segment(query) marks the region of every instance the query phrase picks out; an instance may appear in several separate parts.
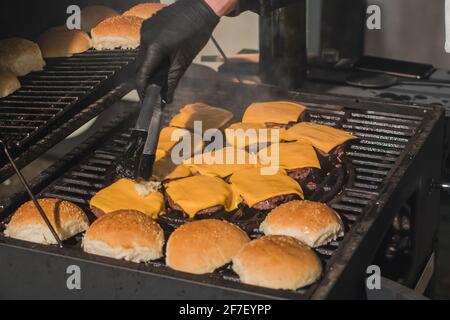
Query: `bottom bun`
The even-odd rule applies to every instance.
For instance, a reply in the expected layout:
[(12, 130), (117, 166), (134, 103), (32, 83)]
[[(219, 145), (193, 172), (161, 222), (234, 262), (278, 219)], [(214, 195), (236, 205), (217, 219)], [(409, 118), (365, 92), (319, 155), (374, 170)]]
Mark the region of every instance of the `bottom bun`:
[(105, 50), (124, 49), (128, 50), (132, 49), (136, 49), (140, 44), (140, 40), (136, 40), (125, 37), (111, 36), (95, 38), (92, 41), (92, 45), (94, 49), (99, 50)]
[(315, 252), (294, 238), (285, 236), (264, 236), (245, 245), (235, 257), (233, 260), (233, 269), (240, 277), (241, 282), (252, 285), (275, 289), (295, 290), (311, 284), (318, 280), (322, 272), (322, 267), (321, 262)]
[(83, 243), (83, 248), (85, 252), (101, 256), (108, 257), (119, 260), (123, 260), (137, 263), (150, 261), (152, 260), (156, 260), (162, 257), (161, 251), (157, 249), (146, 247), (137, 247), (128, 249), (123, 247), (112, 247), (108, 245), (103, 241), (89, 240), (85, 240)]
[[(4, 233), (6, 237), (47, 245), (52, 244), (57, 244), (56, 240), (32, 201), (29, 201), (21, 206), (14, 214)], [(69, 202), (51, 198), (38, 200), (47, 217), (61, 240), (65, 240), (70, 238), (85, 231), (89, 228), (89, 221), (83, 210), (74, 204)]]

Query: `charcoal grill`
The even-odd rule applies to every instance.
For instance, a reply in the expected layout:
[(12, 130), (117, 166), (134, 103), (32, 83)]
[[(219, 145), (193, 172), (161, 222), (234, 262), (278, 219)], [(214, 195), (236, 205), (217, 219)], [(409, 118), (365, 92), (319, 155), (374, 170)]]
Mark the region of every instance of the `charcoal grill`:
[[(436, 231), (439, 193), (429, 188), (433, 179), (439, 179), (441, 170), (440, 155), (443, 136), (443, 113), (438, 107), (413, 106), (369, 100), (358, 100), (340, 97), (297, 93), (266, 86), (250, 86), (227, 83), (207, 84), (191, 80), (183, 83), (173, 104), (167, 106), (166, 121), (184, 104), (199, 101), (230, 109), (239, 120), (246, 105), (256, 100), (289, 99), (305, 104), (308, 108), (310, 121), (342, 128), (360, 137), (346, 153), (354, 169), (341, 191), (328, 203), (339, 212), (345, 223), (347, 232), (345, 237), (316, 250), (326, 267), (322, 279), (314, 285), (297, 291), (283, 291), (260, 288), (241, 284), (228, 266), (210, 275), (196, 276), (177, 272), (166, 267), (163, 260), (144, 264), (135, 264), (84, 254), (79, 247), (79, 237), (68, 242), (63, 250), (0, 237), (0, 250), (2, 258), (0, 262), (0, 287), (9, 289), (6, 293), (0, 290), (0, 297), (14, 297), (115, 298), (262, 298), (291, 299), (360, 298), (365, 294), (364, 280), (366, 268), (383, 252), (382, 241), (396, 215), (406, 202), (412, 206), (410, 219), (415, 228), (412, 236), (411, 264), (405, 272), (405, 285), (412, 285), (434, 249)], [(41, 196), (52, 197), (73, 201), (88, 211), (88, 200), (99, 190), (110, 182), (109, 172), (115, 161), (123, 152), (129, 135), (131, 120), (101, 132), (45, 172), (33, 184), (33, 190)], [(4, 222), (28, 198), (23, 193), (2, 201), (0, 215)], [(82, 271), (82, 290), (71, 291), (66, 288), (67, 268), (71, 265), (78, 265)], [(167, 234), (171, 232), (171, 227), (161, 221)]]
[[(132, 90), (132, 86), (123, 84), (133, 69), (133, 63), (137, 54), (137, 50), (117, 50), (105, 52), (92, 50), (69, 58), (55, 58), (47, 59), (44, 71), (32, 73), (20, 79), (22, 88), (11, 95), (0, 100), (0, 139), (6, 143), (14, 156), (21, 156), (18, 160), (19, 164), (27, 164), (39, 155), (36, 151), (37, 142), (45, 138), (47, 145), (45, 151), (64, 138), (55, 134), (55, 131), (83, 110), (90, 108), (90, 112), (84, 113), (84, 117), (78, 117), (77, 126), (73, 126), (73, 131), (97, 115), (111, 104)], [(1, 182), (12, 173), (9, 169), (3, 167), (0, 177)], [(6, 159), (0, 157), (0, 166), (5, 165)], [(29, 148), (35, 148), (32, 156), (29, 152)], [(64, 131), (70, 134), (67, 126)], [(85, 115), (90, 114), (90, 119)], [(53, 144), (49, 145), (50, 140)]]

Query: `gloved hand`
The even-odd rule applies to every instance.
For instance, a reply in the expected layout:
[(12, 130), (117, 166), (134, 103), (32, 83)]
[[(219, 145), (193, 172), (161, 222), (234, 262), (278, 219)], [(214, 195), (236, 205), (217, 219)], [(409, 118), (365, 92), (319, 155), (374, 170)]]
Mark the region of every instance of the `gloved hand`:
[(227, 15), (232, 17), (237, 16), (246, 11), (251, 11), (258, 14), (262, 14), (263, 12), (268, 13), (274, 10), (285, 7), (291, 4), (293, 4), (298, 0), (238, 0), (235, 10)]
[(238, 0), (236, 6), (235, 10), (229, 14), (227, 15), (230, 17), (234, 17), (239, 15), (244, 12), (249, 11), (251, 11), (260, 15), (261, 5), (259, 0)]
[(204, 0), (179, 0), (173, 4), (161, 10), (150, 19), (145, 21), (141, 30), (141, 45), (138, 60), (139, 68), (137, 74), (137, 88), (142, 100), (146, 88), (150, 84), (155, 83), (163, 87), (163, 97), (168, 103), (172, 102), (174, 93), (180, 79), (197, 55), (207, 43), (219, 21), (219, 18)]

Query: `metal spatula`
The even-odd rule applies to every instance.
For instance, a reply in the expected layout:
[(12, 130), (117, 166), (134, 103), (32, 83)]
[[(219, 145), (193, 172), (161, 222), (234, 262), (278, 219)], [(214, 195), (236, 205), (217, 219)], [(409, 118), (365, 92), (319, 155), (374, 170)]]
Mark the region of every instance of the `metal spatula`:
[(156, 84), (151, 84), (146, 91), (139, 116), (135, 126), (132, 130), (131, 140), (127, 146), (127, 150), (124, 156), (119, 162), (116, 168), (116, 175), (138, 181), (149, 181), (152, 176), (153, 166), (155, 161), (157, 145), (159, 140), (162, 118), (162, 114), (165, 104), (161, 95), (162, 87)]

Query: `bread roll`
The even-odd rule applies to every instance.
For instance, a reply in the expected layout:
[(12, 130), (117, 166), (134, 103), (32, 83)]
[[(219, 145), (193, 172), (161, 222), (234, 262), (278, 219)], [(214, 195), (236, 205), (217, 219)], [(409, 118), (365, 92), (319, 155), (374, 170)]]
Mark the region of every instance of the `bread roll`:
[(17, 90), (20, 89), (21, 85), (17, 77), (10, 71), (5, 70), (5, 71), (0, 70), (0, 98), (2, 98), (8, 96), (13, 93)]
[(233, 269), (240, 277), (242, 283), (275, 289), (295, 290), (311, 284), (318, 280), (322, 272), (322, 267), (321, 262), (316, 254), (308, 247), (292, 237), (280, 236), (264, 236), (245, 245), (233, 259)]
[(250, 240), (246, 233), (236, 226), (224, 221), (212, 219), (205, 219), (188, 223), (180, 227), (172, 233), (167, 243), (166, 262), (169, 267), (179, 271), (195, 274), (203, 274), (210, 273), (222, 266), (230, 262), (240, 249)]
[(143, 3), (135, 6), (130, 9), (123, 14), (125, 16), (134, 16), (139, 17), (145, 20), (151, 18), (157, 12), (165, 7), (166, 7), (166, 5), (161, 3)]
[[(32, 201), (29, 201), (21, 206), (14, 214), (5, 231), (5, 236), (21, 240), (48, 245), (57, 243), (54, 237)], [(87, 230), (89, 226), (88, 218), (80, 208), (74, 204), (69, 202), (56, 199), (47, 198), (38, 200), (50, 222), (61, 240), (65, 240), (74, 236)]]
[(331, 208), (322, 203), (310, 201), (293, 201), (281, 205), (270, 212), (261, 225), (260, 230), (267, 235), (284, 235), (293, 237), (297, 239), (311, 247), (318, 247), (326, 244), (336, 239), (344, 234), (342, 221), (338, 214)]
[(91, 6), (88, 6), (82, 9), (81, 14), (81, 25), (82, 31), (87, 32), (85, 33), (90, 33), (93, 28), (106, 19), (120, 15), (120, 13), (111, 8), (105, 6), (99, 5), (95, 5)]
[(79, 30), (70, 30), (65, 26), (60, 26), (49, 29), (39, 36), (38, 41), (37, 41), (44, 57), (47, 58), (70, 57), (75, 54), (87, 51), (91, 46), (91, 40), (87, 33)]
[(83, 240), (82, 246), (85, 252), (97, 255), (139, 263), (161, 258), (163, 255), (162, 249), (164, 244), (164, 233), (160, 226), (153, 220), (144, 214), (140, 212), (132, 210), (121, 210), (103, 216), (94, 222), (87, 232)]
[(136, 49), (140, 44), (140, 30), (144, 20), (138, 17), (130, 16), (119, 16), (106, 19), (93, 28), (91, 32), (93, 47), (98, 50), (110, 50), (118, 48), (125, 49)]
[(24, 76), (35, 71), (42, 71), (45, 65), (40, 48), (36, 43), (25, 39), (17, 38), (10, 38), (8, 39), (0, 40), (0, 70), (9, 70), (17, 76)]

